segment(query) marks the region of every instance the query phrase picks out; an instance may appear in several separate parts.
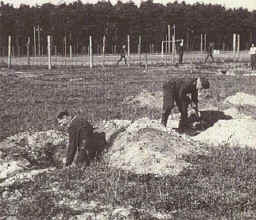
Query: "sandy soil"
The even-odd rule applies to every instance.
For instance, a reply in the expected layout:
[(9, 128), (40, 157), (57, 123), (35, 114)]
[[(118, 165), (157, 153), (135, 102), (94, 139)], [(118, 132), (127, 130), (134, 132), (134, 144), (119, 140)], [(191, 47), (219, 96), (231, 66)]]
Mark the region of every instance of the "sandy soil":
[[(207, 122), (208, 127), (202, 129), (198, 135), (191, 137), (185, 134), (180, 135), (173, 129), (178, 127), (179, 114), (174, 114), (169, 117), (167, 128), (161, 125), (160, 120), (152, 120), (148, 118), (141, 118), (134, 121), (126, 120), (115, 120), (103, 121), (98, 124), (98, 131), (104, 131), (110, 147), (105, 155), (105, 159), (109, 161), (110, 166), (119, 168), (139, 174), (176, 175), (190, 165), (181, 158), (185, 154), (190, 154), (194, 152), (205, 154), (206, 152), (204, 146), (216, 146), (223, 145), (239, 147), (248, 147), (255, 148), (256, 144), (256, 120), (252, 117), (244, 113), (237, 105), (255, 105), (256, 97), (245, 93), (237, 93), (225, 99), (224, 103), (231, 103), (229, 107), (222, 112), (211, 106), (210, 110), (205, 109), (201, 111), (202, 121)], [(68, 140), (67, 135), (61, 132), (53, 130), (42, 132), (37, 132), (33, 133), (29, 132), (20, 133), (9, 137), (0, 143), (0, 167), (0, 178), (2, 182), (19, 173), (31, 171), (33, 159), (21, 156), (26, 152), (32, 154), (35, 160), (46, 160), (43, 164), (47, 163), (47, 158), (43, 157), (42, 153), (39, 149), (49, 146), (54, 150), (50, 151), (56, 156), (52, 158), (61, 164), (65, 154)], [(139, 106), (149, 105), (154, 107), (159, 107), (161, 101), (159, 92), (154, 94), (145, 91), (132, 98), (130, 97), (126, 99), (126, 104), (135, 104)], [(55, 167), (49, 161), (49, 167)]]

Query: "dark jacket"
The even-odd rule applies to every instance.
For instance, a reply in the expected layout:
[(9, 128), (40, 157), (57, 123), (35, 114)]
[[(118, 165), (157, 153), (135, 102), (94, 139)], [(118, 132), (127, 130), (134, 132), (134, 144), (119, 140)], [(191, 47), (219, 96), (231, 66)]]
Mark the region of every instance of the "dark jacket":
[[(78, 154), (82, 154), (85, 150), (89, 150), (88, 147), (88, 143), (93, 134), (93, 127), (84, 117), (80, 116), (76, 116), (71, 122), (71, 123), (68, 129), (69, 139), (66, 161), (66, 166), (69, 166), (73, 161), (76, 153), (78, 150)], [(84, 155), (78, 155), (81, 159)]]
[(187, 95), (190, 94), (191, 94), (191, 101), (197, 105), (198, 101), (198, 92), (196, 88), (196, 86), (197, 78), (176, 78), (178, 79), (173, 79), (167, 82), (163, 85), (164, 90), (166, 90), (166, 92), (175, 93), (172, 95), (174, 95), (177, 106), (178, 105), (182, 102), (187, 100)]

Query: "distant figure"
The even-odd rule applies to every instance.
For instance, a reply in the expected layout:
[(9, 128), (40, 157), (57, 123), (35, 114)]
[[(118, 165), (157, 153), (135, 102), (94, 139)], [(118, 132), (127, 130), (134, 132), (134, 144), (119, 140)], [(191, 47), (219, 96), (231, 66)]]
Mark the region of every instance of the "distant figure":
[(120, 59), (117, 61), (117, 65), (119, 65), (119, 64), (124, 58), (125, 64), (127, 64), (126, 53), (126, 47), (124, 44), (121, 49), (120, 55)]
[[(178, 130), (180, 133), (184, 132), (186, 128), (189, 128), (188, 118), (188, 114), (187, 110), (190, 103), (195, 111), (196, 115), (200, 116), (199, 115), (198, 110), (198, 92), (202, 89), (209, 89), (210, 85), (208, 80), (200, 77), (201, 78), (178, 78), (170, 80), (163, 85), (163, 107), (162, 118), (161, 122), (165, 127), (167, 124), (168, 118), (174, 106), (175, 102), (181, 114)], [(188, 96), (190, 94), (192, 99)]]
[(255, 48), (254, 44), (252, 44), (249, 51), (250, 56), (251, 60), (251, 69), (254, 70), (256, 66), (256, 46)]
[(65, 166), (70, 166), (73, 162), (76, 154), (77, 154), (75, 162), (79, 167), (84, 164), (88, 166), (90, 162), (90, 160), (97, 156), (97, 152), (98, 153), (102, 152), (106, 145), (105, 137), (105, 133), (98, 133), (93, 131), (94, 129), (93, 127), (84, 116), (80, 115), (76, 115), (72, 116), (67, 110), (60, 112), (57, 117), (58, 124), (62, 127), (66, 127), (68, 131), (69, 136), (69, 140), (66, 158)]
[(184, 49), (183, 45), (183, 41), (182, 39), (178, 47), (179, 59), (179, 64), (182, 64), (183, 62), (183, 57)]
[(210, 43), (207, 48), (207, 55), (205, 59), (205, 64), (210, 56), (212, 60), (212, 62), (214, 62), (213, 53), (214, 47), (214, 43)]

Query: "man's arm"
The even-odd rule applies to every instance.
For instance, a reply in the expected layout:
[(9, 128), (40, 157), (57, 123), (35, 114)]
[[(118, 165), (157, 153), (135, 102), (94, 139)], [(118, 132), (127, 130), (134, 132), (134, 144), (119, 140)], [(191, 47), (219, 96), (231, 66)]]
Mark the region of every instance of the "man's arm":
[(70, 132), (69, 130), (69, 141), (66, 157), (66, 166), (67, 166), (71, 165), (74, 159), (75, 154), (77, 150), (77, 143), (78, 145), (77, 141), (76, 132), (71, 130)]
[(198, 91), (196, 90), (197, 91), (193, 91), (191, 94), (191, 101), (192, 99), (191, 105), (196, 111), (198, 114)]

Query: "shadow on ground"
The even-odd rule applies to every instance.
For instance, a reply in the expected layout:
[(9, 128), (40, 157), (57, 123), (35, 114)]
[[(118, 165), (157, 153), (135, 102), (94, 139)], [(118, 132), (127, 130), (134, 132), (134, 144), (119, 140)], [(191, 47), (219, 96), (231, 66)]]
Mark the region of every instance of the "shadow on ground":
[(200, 115), (201, 113), (199, 120), (195, 120), (195, 118), (192, 114), (189, 119), (192, 122), (193, 126), (196, 130), (203, 131), (211, 127), (217, 122), (220, 120), (228, 120), (232, 119), (232, 117), (228, 115), (221, 111), (211, 110), (208, 110), (204, 111), (200, 111)]

